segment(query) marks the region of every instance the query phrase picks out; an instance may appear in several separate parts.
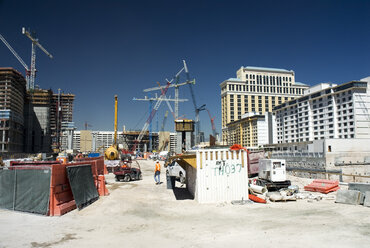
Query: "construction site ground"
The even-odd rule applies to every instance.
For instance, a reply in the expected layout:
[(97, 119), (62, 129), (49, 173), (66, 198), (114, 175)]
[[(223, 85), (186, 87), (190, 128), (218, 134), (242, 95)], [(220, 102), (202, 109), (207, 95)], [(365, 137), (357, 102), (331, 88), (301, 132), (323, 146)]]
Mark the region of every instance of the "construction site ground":
[[(153, 177), (154, 161), (139, 161), (143, 174), (143, 180), (130, 182), (115, 182), (113, 174), (107, 175), (106, 179), (110, 193), (110, 196), (103, 197), (81, 211), (75, 210), (60, 217), (49, 217), (26, 213), (0, 210), (0, 247), (155, 247), (238, 247), (370, 247), (370, 209), (359, 205), (355, 206), (334, 203), (334, 199), (309, 202), (307, 199), (294, 202), (280, 202), (264, 204), (256, 204), (235, 205), (223, 203), (215, 204), (199, 204), (191, 198), (184, 187), (177, 183), (175, 191), (166, 188), (164, 167), (161, 176), (162, 184), (156, 185)], [(292, 178), (293, 183), (301, 187), (312, 180), (308, 179)]]

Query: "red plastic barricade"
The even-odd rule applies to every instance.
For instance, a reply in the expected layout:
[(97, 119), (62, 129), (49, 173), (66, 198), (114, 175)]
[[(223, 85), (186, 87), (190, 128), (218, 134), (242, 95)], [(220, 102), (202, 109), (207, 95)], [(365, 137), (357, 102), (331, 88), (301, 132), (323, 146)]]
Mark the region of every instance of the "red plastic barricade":
[(339, 181), (328, 180), (324, 179), (316, 179), (310, 184), (306, 186), (304, 186), (304, 190), (314, 192), (318, 192), (327, 194), (327, 193), (336, 191), (341, 188), (339, 188)]
[(48, 215), (53, 216), (60, 216), (76, 208), (76, 206), (68, 178), (66, 167), (71, 166), (85, 165), (90, 164), (95, 185), (100, 196), (106, 196), (110, 194), (105, 184), (105, 176), (104, 176), (106, 169), (103, 156), (98, 158), (85, 158), (79, 159), (77, 163), (73, 163), (63, 164), (59, 161), (12, 161), (10, 169), (15, 169), (19, 170), (23, 169), (40, 168), (47, 167), (51, 168), (50, 198), (49, 203), (49, 211)]
[(76, 208), (76, 206), (71, 189), (67, 175), (66, 166), (69, 164), (55, 164), (51, 166), (52, 168), (50, 196), (49, 211), (49, 216), (60, 216)]

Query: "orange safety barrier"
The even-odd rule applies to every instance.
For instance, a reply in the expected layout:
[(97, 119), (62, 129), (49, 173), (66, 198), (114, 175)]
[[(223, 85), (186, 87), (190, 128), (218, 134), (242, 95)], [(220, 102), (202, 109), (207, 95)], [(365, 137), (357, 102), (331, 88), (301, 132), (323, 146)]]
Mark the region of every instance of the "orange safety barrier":
[[(104, 164), (104, 160), (103, 156), (98, 158), (86, 158), (78, 159), (78, 163), (73, 163), (63, 164), (59, 161), (49, 161), (41, 162), (43, 161), (31, 162), (18, 162), (11, 163), (10, 169), (31, 169), (32, 167), (36, 167), (42, 168), (42, 166), (51, 167), (51, 181), (50, 188), (49, 211), (48, 215), (53, 216), (60, 216), (72, 210), (76, 209), (76, 205), (68, 179), (66, 167), (71, 166), (85, 165), (90, 164), (95, 185), (100, 196), (106, 196), (110, 194), (105, 184), (105, 177), (104, 175), (107, 169)], [(27, 167), (20, 167), (25, 166)]]
[(51, 166), (51, 184), (50, 191), (49, 214), (51, 216), (60, 216), (76, 208), (76, 206), (71, 189), (67, 175), (66, 167), (70, 164), (55, 164)]
[(316, 179), (310, 184), (306, 186), (304, 186), (304, 190), (314, 192), (318, 192), (327, 194), (327, 193), (336, 191), (341, 188), (339, 188), (339, 181), (328, 180), (324, 179)]

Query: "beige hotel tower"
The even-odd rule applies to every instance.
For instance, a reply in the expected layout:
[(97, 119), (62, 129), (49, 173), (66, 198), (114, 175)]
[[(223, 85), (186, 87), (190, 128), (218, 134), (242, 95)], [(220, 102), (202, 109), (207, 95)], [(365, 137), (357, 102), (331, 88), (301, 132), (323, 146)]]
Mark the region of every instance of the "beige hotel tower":
[[(235, 122), (241, 119), (244, 114), (249, 113), (254, 113), (262, 115), (266, 112), (272, 112), (274, 107), (292, 99), (302, 96), (304, 92), (309, 86), (295, 81), (294, 71), (282, 69), (257, 67), (248, 66), (246, 67), (242, 67), (236, 72), (237, 78), (230, 78), (224, 81), (220, 84), (221, 90), (222, 133), (223, 142), (230, 143), (228, 140), (229, 135), (228, 124)], [(255, 135), (251, 132), (248, 132), (248, 135)]]

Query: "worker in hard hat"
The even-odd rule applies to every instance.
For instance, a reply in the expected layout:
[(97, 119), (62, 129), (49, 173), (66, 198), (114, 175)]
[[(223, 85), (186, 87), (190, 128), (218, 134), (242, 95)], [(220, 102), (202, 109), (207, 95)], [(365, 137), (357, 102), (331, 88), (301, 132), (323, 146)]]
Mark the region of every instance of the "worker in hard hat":
[(155, 168), (155, 172), (154, 177), (156, 184), (160, 184), (160, 171), (161, 167), (159, 161), (160, 160), (156, 160)]
[(122, 165), (121, 167), (123, 168), (127, 168), (128, 166), (126, 160)]

